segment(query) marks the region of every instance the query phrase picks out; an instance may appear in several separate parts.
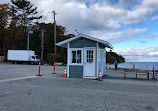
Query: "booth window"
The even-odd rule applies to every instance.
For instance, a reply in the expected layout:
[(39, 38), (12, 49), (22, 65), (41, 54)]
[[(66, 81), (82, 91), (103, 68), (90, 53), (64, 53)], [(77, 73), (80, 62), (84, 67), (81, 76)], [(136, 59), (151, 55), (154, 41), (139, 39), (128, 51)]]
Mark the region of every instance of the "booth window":
[(93, 50), (87, 50), (87, 63), (93, 63)]
[(35, 59), (35, 57), (33, 55), (31, 58)]
[(82, 59), (81, 61), (82, 57), (81, 54), (81, 50), (72, 50), (72, 63), (79, 64), (81, 64)]
[(76, 51), (72, 51), (72, 63), (76, 63)]

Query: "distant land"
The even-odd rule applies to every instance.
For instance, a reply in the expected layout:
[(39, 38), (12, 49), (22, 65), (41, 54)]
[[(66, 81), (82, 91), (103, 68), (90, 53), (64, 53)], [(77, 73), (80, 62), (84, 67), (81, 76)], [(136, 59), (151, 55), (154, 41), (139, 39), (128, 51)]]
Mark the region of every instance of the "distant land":
[(110, 51), (111, 52), (106, 52), (106, 63), (108, 63), (113, 64), (115, 60), (116, 58), (118, 62), (119, 63), (124, 63), (125, 62), (125, 58), (120, 55), (117, 54), (117, 53)]

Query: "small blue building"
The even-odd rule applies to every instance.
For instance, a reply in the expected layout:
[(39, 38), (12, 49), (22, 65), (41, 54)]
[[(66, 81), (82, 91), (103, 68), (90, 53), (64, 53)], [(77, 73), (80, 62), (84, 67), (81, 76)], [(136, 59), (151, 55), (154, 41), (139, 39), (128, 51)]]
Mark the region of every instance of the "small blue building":
[(56, 44), (56, 45), (60, 47), (67, 48), (67, 77), (82, 78), (93, 78), (95, 79), (99, 77), (100, 70), (101, 70), (103, 75), (107, 74), (106, 73), (106, 47), (112, 49), (113, 47), (109, 42), (92, 37), (83, 34), (79, 34), (78, 36), (70, 38), (66, 40), (60, 42)]

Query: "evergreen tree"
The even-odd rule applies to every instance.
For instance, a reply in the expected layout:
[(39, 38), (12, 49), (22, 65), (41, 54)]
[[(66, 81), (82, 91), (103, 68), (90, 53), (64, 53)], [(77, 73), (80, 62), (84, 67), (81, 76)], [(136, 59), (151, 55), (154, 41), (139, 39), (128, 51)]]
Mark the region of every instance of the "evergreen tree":
[(26, 47), (27, 39), (27, 28), (28, 22), (33, 20), (35, 19), (39, 19), (43, 17), (41, 16), (39, 16), (37, 11), (37, 7), (34, 7), (34, 4), (31, 4), (31, 2), (26, 0), (11, 0), (12, 3), (11, 8), (12, 6), (12, 11), (16, 13), (16, 16), (19, 22), (19, 26), (20, 24), (23, 28), (24, 32), (24, 40), (23, 47), (27, 48)]

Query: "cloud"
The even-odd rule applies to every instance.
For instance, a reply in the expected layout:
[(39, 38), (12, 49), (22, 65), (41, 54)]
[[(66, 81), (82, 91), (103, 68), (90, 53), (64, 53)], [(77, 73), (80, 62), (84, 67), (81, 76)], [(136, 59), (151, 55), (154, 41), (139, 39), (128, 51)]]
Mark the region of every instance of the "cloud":
[(1, 4), (11, 3), (9, 2), (12, 0), (1, 0), (0, 3)]
[(127, 9), (128, 10), (132, 9), (133, 7), (141, 3), (141, 0), (119, 0), (119, 5), (123, 8)]
[(125, 16), (123, 16), (122, 21), (124, 24), (131, 25), (136, 25), (141, 23), (147, 20), (152, 16), (154, 15), (154, 13), (158, 8), (156, 5), (158, 2), (158, 0), (143, 0), (140, 4), (133, 6), (131, 10), (127, 11), (127, 15)]
[(128, 62), (158, 62), (158, 47), (150, 47), (146, 48), (133, 48), (119, 49), (114, 49), (114, 52), (116, 52), (124, 57), (125, 57), (127, 63)]
[[(68, 28), (68, 31), (70, 31), (70, 33), (74, 32), (73, 30), (77, 28), (77, 29), (86, 34), (90, 31), (104, 31), (104, 32), (121, 29), (124, 25), (137, 25), (152, 17), (155, 19), (155, 17), (153, 17), (154, 13), (158, 8), (157, 6), (158, 2), (158, 0), (120, 0), (117, 2), (110, 2), (110, 0), (37, 0), (31, 0), (31, 2), (38, 6), (38, 10), (43, 11), (44, 19), (45, 17), (44, 22), (53, 22), (51, 11), (56, 10), (57, 14), (56, 16), (57, 24), (62, 25)], [(89, 7), (88, 8), (86, 4), (87, 2), (89, 3)], [(9, 2), (9, 0), (5, 0), (8, 2)], [(0, 1), (2, 3), (5, 1)]]
[(153, 16), (151, 19), (151, 20), (156, 21), (158, 20), (158, 16)]
[[(141, 23), (144, 21), (149, 19), (149, 17), (153, 16), (154, 13), (157, 8), (158, 10), (158, 7), (154, 4), (158, 4), (158, 0), (130, 0), (132, 1), (126, 0), (120, 0), (116, 3), (110, 2), (110, 0), (97, 0), (97, 2), (93, 0), (42, 0), (38, 0), (38, 2), (35, 0), (30, 1), (37, 5), (38, 6), (39, 10), (43, 10), (43, 15), (47, 17), (44, 22), (53, 22), (52, 14), (50, 12), (54, 10), (56, 10), (57, 14), (56, 16), (57, 24), (62, 25), (66, 27), (70, 33), (74, 33), (74, 29), (78, 29), (81, 33), (89, 34), (89, 32), (96, 31), (104, 32), (116, 30), (120, 29), (125, 25), (136, 25)], [(89, 7), (85, 6), (88, 1), (89, 3)]]
[(141, 40), (140, 43), (147, 43), (147, 41)]
[(155, 35), (151, 35), (147, 38), (152, 39), (157, 38), (158, 36), (158, 34), (153, 34)]
[(148, 29), (125, 29), (127, 30), (117, 32), (103, 33), (102, 33), (99, 31), (93, 31), (91, 32), (91, 36), (97, 37), (104, 40), (108, 41), (113, 44), (122, 42), (134, 39), (140, 38), (138, 35), (146, 34), (148, 31)]

